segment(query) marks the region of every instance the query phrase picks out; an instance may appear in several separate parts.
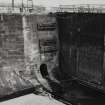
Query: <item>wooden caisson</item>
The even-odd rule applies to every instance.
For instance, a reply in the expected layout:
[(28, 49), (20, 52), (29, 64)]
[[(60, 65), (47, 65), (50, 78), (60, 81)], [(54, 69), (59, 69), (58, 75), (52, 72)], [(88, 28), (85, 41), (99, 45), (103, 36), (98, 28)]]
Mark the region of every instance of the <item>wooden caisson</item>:
[(59, 60), (60, 70), (62, 73), (62, 80), (68, 81), (69, 84), (71, 78), (77, 81), (82, 84), (90, 87), (94, 87), (94, 89), (96, 89), (101, 90), (105, 92), (105, 54), (104, 50), (105, 44), (105, 37), (105, 14), (97, 13), (58, 13), (56, 14), (57, 18), (59, 32), (60, 50)]

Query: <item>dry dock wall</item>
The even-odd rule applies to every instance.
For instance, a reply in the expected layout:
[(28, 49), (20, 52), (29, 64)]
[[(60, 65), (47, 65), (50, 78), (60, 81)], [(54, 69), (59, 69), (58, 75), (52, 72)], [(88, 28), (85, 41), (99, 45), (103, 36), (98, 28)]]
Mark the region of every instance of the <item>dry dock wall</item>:
[(33, 86), (28, 82), (24, 81), (21, 77), (21, 75), (19, 75), (19, 71), (23, 71), (25, 70), (24, 53), (24, 40), (22, 28), (22, 16), (18, 15), (1, 14), (0, 17), (0, 97), (11, 94), (18, 91), (19, 91)]
[(34, 74), (40, 83), (44, 85), (45, 82), (45, 88), (47, 85), (47, 89), (49, 87), (47, 83), (46, 79), (43, 78), (40, 71), (40, 67), (42, 64), (46, 64), (47, 66), (48, 74), (50, 78), (50, 79), (55, 80), (55, 75), (54, 70), (56, 72), (58, 69), (58, 52), (59, 54), (58, 47), (59, 47), (58, 36), (57, 24), (55, 16), (51, 15), (28, 15), (23, 17), (23, 27), (24, 41), (24, 45), (25, 61), (27, 65), (26, 68), (27, 73), (32, 74), (34, 71)]
[(57, 31), (56, 20), (54, 16), (42, 15), (25, 15), (25, 16), (17, 14), (0, 14), (0, 94), (1, 96), (4, 95), (10, 94), (17, 91), (23, 90), (30, 87), (34, 86), (39, 83), (45, 84), (46, 88), (48, 88), (49, 87), (47, 82), (42, 76), (39, 69), (40, 69), (40, 65), (44, 63), (45, 64), (47, 65), (49, 75), (53, 80), (54, 75), (53, 70), (59, 69), (58, 68), (58, 44)]
[(23, 35), (22, 30), (22, 17), (18, 15), (17, 16), (15, 15), (1, 15), (0, 24), (0, 60), (1, 58), (0, 62), (1, 60), (0, 64), (2, 69), (3, 70), (7, 71), (15, 69), (22, 70), (24, 69), (24, 66), (22, 66), (24, 63), (23, 64), (24, 60), (24, 39), (22, 33)]

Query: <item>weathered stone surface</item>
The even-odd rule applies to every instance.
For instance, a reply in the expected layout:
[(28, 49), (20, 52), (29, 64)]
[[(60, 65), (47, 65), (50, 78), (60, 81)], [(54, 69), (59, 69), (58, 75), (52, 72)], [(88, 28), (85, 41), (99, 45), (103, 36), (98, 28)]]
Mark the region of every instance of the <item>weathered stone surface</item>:
[[(45, 80), (47, 79), (43, 79), (39, 69), (40, 69), (40, 65), (44, 63), (47, 65), (50, 79), (51, 78), (54, 78), (53, 71), (57, 69), (56, 68), (58, 69), (58, 36), (56, 23), (56, 19), (54, 16), (44, 15), (27, 15), (23, 16), (18, 14), (1, 14), (2, 19), (0, 21), (0, 74), (0, 84), (1, 88), (0, 95), (3, 95), (1, 91), (3, 90), (4, 92), (6, 89), (6, 93), (4, 95), (13, 93), (22, 89), (32, 87), (32, 85), (35, 86), (40, 84), (45, 86), (46, 88), (50, 89), (49, 87), (48, 81)], [(38, 29), (38, 24), (39, 26), (39, 28)], [(39, 29), (40, 28), (41, 28), (41, 30)]]

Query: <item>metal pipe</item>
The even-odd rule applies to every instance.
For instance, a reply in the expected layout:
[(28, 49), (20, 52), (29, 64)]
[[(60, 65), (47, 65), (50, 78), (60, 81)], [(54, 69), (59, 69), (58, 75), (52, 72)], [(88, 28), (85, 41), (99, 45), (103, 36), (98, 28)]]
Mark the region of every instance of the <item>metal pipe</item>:
[(12, 10), (14, 10), (14, 0), (12, 0)]

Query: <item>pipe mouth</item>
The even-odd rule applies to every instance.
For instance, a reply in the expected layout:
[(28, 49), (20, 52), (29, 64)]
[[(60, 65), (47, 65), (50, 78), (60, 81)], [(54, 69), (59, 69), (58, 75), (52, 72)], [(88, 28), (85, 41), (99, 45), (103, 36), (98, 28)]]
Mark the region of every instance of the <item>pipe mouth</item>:
[(44, 64), (44, 63), (40, 65), (40, 72), (43, 78), (45, 79), (49, 76), (47, 66), (47, 64)]

